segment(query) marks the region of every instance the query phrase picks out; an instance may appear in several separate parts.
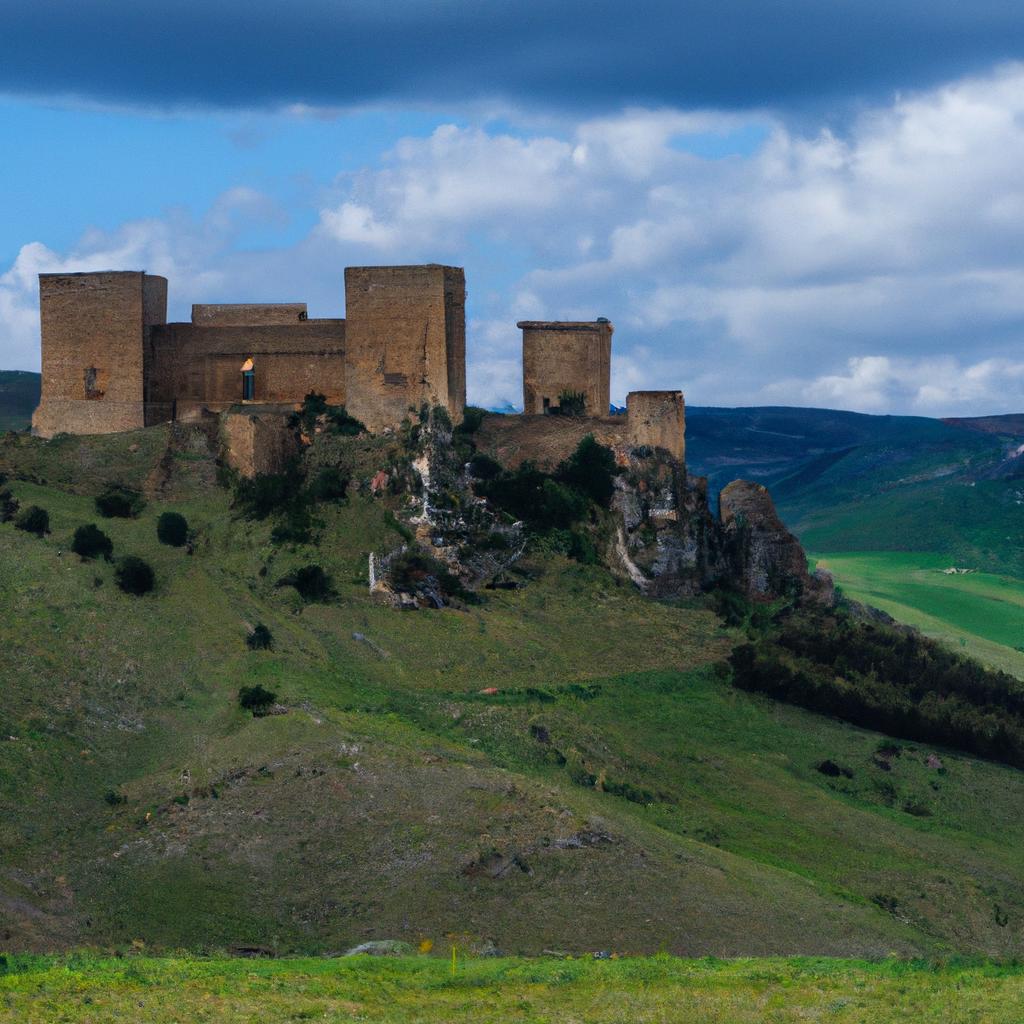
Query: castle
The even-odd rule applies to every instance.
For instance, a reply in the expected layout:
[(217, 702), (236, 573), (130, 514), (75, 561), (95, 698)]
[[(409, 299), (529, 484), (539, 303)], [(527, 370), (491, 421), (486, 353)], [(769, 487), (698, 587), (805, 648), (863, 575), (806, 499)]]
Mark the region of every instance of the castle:
[[(309, 319), (305, 303), (193, 305), (190, 323), (167, 323), (167, 279), (140, 271), (40, 274), (42, 392), (32, 429), (38, 435), (112, 433), (243, 409), (295, 408), (309, 392), (322, 393), (331, 404), (343, 405), (373, 433), (392, 428), (425, 403), (446, 408), (454, 422), (462, 419), (466, 397), (465, 275), (462, 268), (433, 265), (347, 268), (344, 272), (346, 319)], [(612, 324), (602, 317), (594, 322), (522, 322), (524, 415), (558, 414), (567, 395), (577, 404), (576, 413), (603, 421), (631, 445), (661, 448), (684, 461), (684, 404), (679, 391), (631, 392), (625, 418), (609, 416)]]

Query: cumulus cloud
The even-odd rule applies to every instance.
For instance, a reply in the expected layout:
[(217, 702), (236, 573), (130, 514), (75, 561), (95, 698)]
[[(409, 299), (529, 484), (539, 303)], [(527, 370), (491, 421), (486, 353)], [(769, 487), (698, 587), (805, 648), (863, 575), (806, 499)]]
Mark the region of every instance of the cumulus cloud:
[[(607, 315), (616, 323), (613, 399), (620, 403), (630, 388), (681, 387), (694, 404), (825, 404), (869, 410), (955, 414), (1024, 407), (1024, 379), (1020, 371), (1024, 324), (1024, 177), (1024, 65), (1008, 65), (980, 77), (966, 78), (868, 109), (846, 126), (795, 127), (778, 116), (635, 108), (572, 123), (441, 126), (427, 135), (399, 139), (372, 166), (338, 176), (318, 200), (319, 222), (309, 237), (292, 249), (241, 254), (229, 246), (233, 225), (264, 212), (259, 195), (229, 193), (202, 221), (145, 222), (90, 240), (60, 258), (29, 248), (0, 280), (0, 315), (25, 347), (31, 327), (28, 277), (48, 260), (85, 270), (99, 261), (170, 270), (173, 290), (227, 300), (282, 290), (334, 297), (340, 307), (340, 269), (344, 264), (433, 261), (466, 265), (470, 297), (470, 401), (486, 404), (520, 401), (518, 318), (586, 319)], [(745, 134), (752, 126), (761, 143), (703, 156), (697, 139)]]

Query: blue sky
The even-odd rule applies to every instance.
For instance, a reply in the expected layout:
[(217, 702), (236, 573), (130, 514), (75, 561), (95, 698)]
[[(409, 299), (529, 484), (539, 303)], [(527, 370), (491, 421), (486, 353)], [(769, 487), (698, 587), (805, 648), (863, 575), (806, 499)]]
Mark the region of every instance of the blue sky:
[(944, 415), (1024, 409), (1024, 15), (1011, 2), (728, 2), (609, 4), (468, 4), (454, 0), (284, 4), (184, 0), (177, 4), (0, 0), (0, 367), (38, 368), (37, 273), (57, 269), (144, 268), (170, 277), (171, 316), (184, 318), (192, 301), (306, 300), (314, 316), (343, 313), (342, 269), (346, 264), (435, 261), (467, 267), (471, 401), (492, 404), (520, 401), (518, 317), (609, 317), (616, 323), (613, 398), (637, 387), (681, 387), (696, 404), (799, 404)]

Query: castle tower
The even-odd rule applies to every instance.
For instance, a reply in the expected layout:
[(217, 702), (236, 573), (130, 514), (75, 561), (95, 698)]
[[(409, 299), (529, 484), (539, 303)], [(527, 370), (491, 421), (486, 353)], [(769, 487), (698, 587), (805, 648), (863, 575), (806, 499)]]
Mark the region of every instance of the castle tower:
[(563, 393), (583, 394), (585, 415), (592, 417), (608, 417), (610, 409), (610, 363), (613, 326), (606, 319), (591, 322), (557, 322), (521, 321), (516, 324), (523, 332), (524, 414), (542, 414), (558, 409)]
[(349, 268), (345, 270), (346, 311), (345, 368), (348, 411), (373, 431), (399, 424), (411, 408), (417, 410), (424, 404), (444, 406), (455, 423), (462, 420), (465, 404), (465, 281), (463, 268), (435, 265)]
[(146, 338), (150, 326), (166, 323), (167, 279), (135, 271), (107, 271), (103, 272), (40, 275), (40, 299), (42, 362), (42, 399), (33, 417), (33, 432), (47, 438), (59, 432), (86, 434), (118, 432), (145, 426)]
[(638, 391), (629, 393), (627, 397), (627, 443), (631, 448), (646, 447), (665, 450), (682, 464), (685, 460), (685, 408), (683, 394), (679, 391)]

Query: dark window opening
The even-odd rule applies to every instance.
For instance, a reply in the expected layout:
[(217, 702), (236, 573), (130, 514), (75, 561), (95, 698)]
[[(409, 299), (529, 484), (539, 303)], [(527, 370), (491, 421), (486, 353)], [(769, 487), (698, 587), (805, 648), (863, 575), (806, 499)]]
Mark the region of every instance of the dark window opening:
[(546, 414), (550, 412), (550, 399), (547, 397), (543, 397), (543, 412)]
[(255, 394), (255, 373), (254, 369), (242, 370), (242, 397), (243, 401), (250, 401), (254, 400)]
[(408, 385), (408, 376), (403, 373), (386, 373), (384, 375), (384, 381), (385, 385), (399, 386), (404, 387)]
[(99, 371), (94, 367), (85, 368), (84, 375), (84, 380), (85, 394), (86, 398), (95, 400), (103, 398), (104, 391), (100, 389), (98, 381)]

